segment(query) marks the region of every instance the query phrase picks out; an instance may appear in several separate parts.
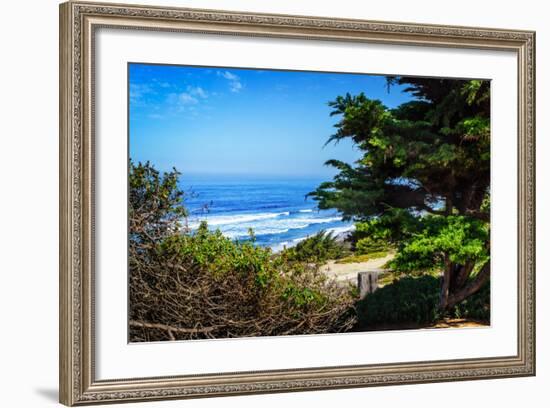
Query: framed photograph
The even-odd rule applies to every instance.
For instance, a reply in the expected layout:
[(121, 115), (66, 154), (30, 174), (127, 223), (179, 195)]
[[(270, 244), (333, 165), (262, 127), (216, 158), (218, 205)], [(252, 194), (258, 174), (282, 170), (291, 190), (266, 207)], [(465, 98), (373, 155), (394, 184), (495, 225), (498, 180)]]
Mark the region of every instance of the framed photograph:
[(71, 405), (526, 376), (535, 375), (535, 32), (525, 31), (142, 6), (71, 2), (60, 5), (60, 402)]

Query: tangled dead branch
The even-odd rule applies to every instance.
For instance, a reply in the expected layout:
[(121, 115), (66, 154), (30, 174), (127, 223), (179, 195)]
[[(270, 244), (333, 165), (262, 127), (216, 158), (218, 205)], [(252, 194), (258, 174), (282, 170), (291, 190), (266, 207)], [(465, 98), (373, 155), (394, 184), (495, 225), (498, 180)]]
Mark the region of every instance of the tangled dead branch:
[[(253, 270), (226, 272), (221, 276), (188, 260), (164, 262), (161, 258), (147, 262), (132, 257), (130, 281), (130, 332), (132, 341), (148, 341), (283, 335), (340, 332), (350, 330), (355, 322), (351, 309), (353, 299), (347, 290), (328, 280), (312, 266), (305, 270), (288, 272), (278, 271), (279, 275), (266, 285), (259, 285)], [(304, 293), (310, 298), (303, 298)]]
[(177, 172), (161, 175), (148, 164), (135, 166), (131, 163), (130, 173), (129, 250), (129, 329), (131, 342), (306, 334), (343, 332), (351, 329), (356, 321), (353, 309), (354, 300), (349, 290), (327, 279), (314, 264), (293, 261), (250, 243), (234, 242), (217, 232), (209, 232), (205, 224), (191, 234), (180, 220), (187, 214), (181, 205), (182, 193), (177, 188)]

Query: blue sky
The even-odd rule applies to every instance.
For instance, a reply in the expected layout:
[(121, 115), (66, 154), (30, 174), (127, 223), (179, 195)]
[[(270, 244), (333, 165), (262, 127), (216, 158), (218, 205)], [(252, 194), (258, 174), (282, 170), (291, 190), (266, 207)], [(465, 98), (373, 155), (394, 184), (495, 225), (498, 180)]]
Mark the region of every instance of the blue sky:
[(335, 130), (334, 125), (340, 118), (329, 116), (331, 109), (327, 103), (339, 95), (365, 93), (369, 98), (380, 99), (390, 109), (411, 98), (398, 87), (392, 87), (388, 93), (384, 76), (354, 74), (307, 72), (140, 64), (129, 64), (129, 123), (130, 157), (136, 162), (149, 160), (160, 170), (165, 171), (175, 167), (186, 176), (199, 177), (203, 176), (313, 178), (331, 178), (335, 171), (323, 163), (330, 158), (351, 162), (357, 160), (360, 154), (349, 141), (324, 146), (327, 139)]

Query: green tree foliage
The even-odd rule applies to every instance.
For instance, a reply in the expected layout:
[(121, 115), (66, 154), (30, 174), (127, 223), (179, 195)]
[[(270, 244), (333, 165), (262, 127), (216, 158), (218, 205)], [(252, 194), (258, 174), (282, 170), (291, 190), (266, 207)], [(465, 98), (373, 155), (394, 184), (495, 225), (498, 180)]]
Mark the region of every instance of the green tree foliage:
[(237, 242), (227, 238), (218, 231), (209, 231), (205, 222), (194, 232), (185, 228), (184, 196), (177, 183), (179, 173), (175, 170), (161, 175), (148, 163), (135, 165), (130, 161), (129, 221), (130, 341), (153, 341), (164, 340), (325, 333), (348, 331), (352, 328), (356, 320), (353, 310), (354, 299), (347, 288), (342, 288), (322, 274), (315, 265), (295, 261), (291, 262), (284, 256), (272, 253), (270, 249), (254, 245), (253, 241)]
[(332, 232), (321, 231), (316, 234), (301, 241), (295, 246), (284, 250), (283, 254), (289, 261), (298, 262), (304, 262), (323, 263), (330, 259), (339, 259), (346, 255), (349, 252), (341, 241), (340, 243)]
[(377, 221), (373, 219), (371, 222), (357, 222), (355, 225), (355, 230), (353, 235), (353, 239), (355, 243), (355, 252), (360, 255), (366, 255), (374, 253), (380, 253), (387, 252), (390, 248), (390, 242), (388, 234), (390, 231), (382, 228), (378, 228)]
[(349, 137), (364, 154), (354, 165), (330, 159), (327, 164), (340, 170), (333, 180), (322, 184), (310, 195), (319, 202), (319, 208), (337, 208), (349, 219), (356, 219), (359, 239), (367, 239), (363, 246), (375, 245), (383, 240), (397, 247), (398, 253), (392, 267), (405, 271), (420, 268), (440, 267), (443, 271), (440, 299), (440, 309), (449, 309), (480, 289), (489, 277), (489, 223), (490, 141), (490, 90), (488, 81), (397, 77), (388, 77), (389, 86), (396, 84), (405, 85), (405, 90), (416, 98), (391, 110), (377, 100), (371, 100), (364, 94), (339, 96), (329, 104), (333, 109), (332, 115), (340, 116), (336, 131), (326, 143), (337, 142)]
[(177, 188), (177, 181), (180, 173), (175, 170), (162, 175), (148, 162), (135, 165), (130, 160), (128, 181), (129, 193), (129, 228), (131, 241), (150, 242), (152, 243), (182, 228), (181, 219), (187, 215), (183, 203), (184, 193)]

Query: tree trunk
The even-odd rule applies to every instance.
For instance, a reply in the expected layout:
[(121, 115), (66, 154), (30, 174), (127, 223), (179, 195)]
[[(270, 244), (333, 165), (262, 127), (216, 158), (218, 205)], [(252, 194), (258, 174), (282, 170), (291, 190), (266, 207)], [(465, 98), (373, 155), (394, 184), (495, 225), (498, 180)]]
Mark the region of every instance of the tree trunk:
[[(442, 311), (446, 310), (448, 301), (449, 293), (451, 285), (451, 281), (453, 277), (454, 266), (449, 257), (448, 253), (444, 253), (444, 267), (442, 279), (441, 284), (439, 304), (439, 309)], [(445, 214), (448, 216), (452, 214), (453, 205), (452, 202), (452, 194), (448, 194), (445, 200)]]
[(474, 262), (469, 261), (464, 265), (455, 264), (445, 257), (445, 266), (441, 283), (440, 302), (439, 307), (441, 311), (449, 310), (457, 304), (461, 302), (471, 295), (478, 291), (488, 280), (490, 276), (490, 260), (485, 264), (472, 282), (468, 283), (468, 279), (475, 265)]
[(451, 308), (464, 300), (468, 297), (475, 293), (489, 280), (490, 276), (490, 261), (487, 261), (476, 276), (470, 283), (466, 285), (454, 292), (449, 294), (447, 299), (446, 308)]
[(455, 264), (454, 270), (451, 279), (450, 292), (455, 292), (463, 287), (467, 281), (476, 263), (470, 260), (463, 265), (459, 265)]
[(439, 306), (440, 310), (444, 311), (447, 307), (450, 286), (452, 277), (453, 269), (453, 264), (449, 259), (448, 255), (445, 255), (445, 259), (444, 261), (445, 265), (442, 278), (441, 284)]

